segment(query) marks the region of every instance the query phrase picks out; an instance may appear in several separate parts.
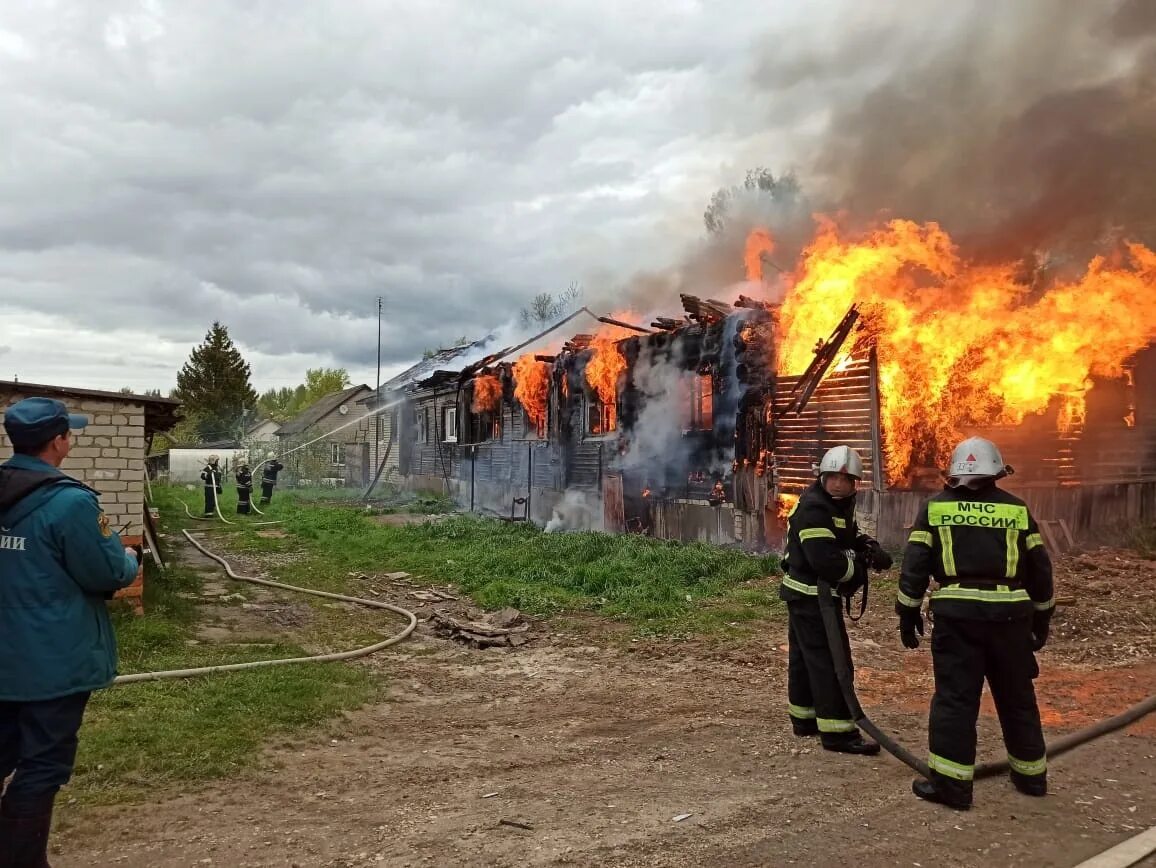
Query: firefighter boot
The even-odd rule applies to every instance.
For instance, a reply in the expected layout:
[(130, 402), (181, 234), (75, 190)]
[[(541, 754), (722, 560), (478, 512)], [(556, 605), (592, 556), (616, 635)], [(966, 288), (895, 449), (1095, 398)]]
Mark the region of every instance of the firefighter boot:
[(1022, 775), (1013, 770), (1010, 774), (1012, 783), (1018, 791), (1029, 796), (1042, 797), (1048, 794), (1046, 772), (1038, 775)]
[(880, 745), (872, 741), (867, 740), (856, 734), (849, 738), (834, 739), (828, 738), (823, 738), (822, 745), (825, 750), (856, 755), (872, 756), (880, 753)]
[(4, 817), (0, 818), (0, 868), (51, 868), (47, 859), (47, 848), (52, 816), (48, 815), (29, 818), (16, 818)]
[(932, 802), (944, 805), (955, 810), (966, 811), (971, 807), (972, 801), (971, 785), (962, 782), (950, 781), (937, 775), (931, 780), (918, 779), (913, 781), (912, 788), (913, 793), (920, 798)]
[(791, 719), (793, 734), (798, 737), (809, 737), (818, 735), (819, 731), (817, 723), (814, 719), (801, 719), (792, 717)]

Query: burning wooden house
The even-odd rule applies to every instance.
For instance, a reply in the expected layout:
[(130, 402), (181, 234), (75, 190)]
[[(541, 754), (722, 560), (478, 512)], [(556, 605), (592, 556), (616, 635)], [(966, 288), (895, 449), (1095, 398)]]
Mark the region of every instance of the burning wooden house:
[[(899, 224), (858, 247), (822, 233), (801, 264), (784, 302), (772, 303), (740, 295), (734, 303), (683, 296), (684, 315), (635, 325), (628, 315), (595, 318), (590, 331), (574, 335), (573, 316), (527, 344), (487, 356), (456, 371), (440, 370), (408, 386), (400, 412), (400, 471), (413, 487), (442, 487), (467, 508), (556, 528), (592, 529), (739, 544), (752, 549), (778, 546), (789, 505), (814, 478), (813, 468), (827, 447), (846, 443), (858, 450), (868, 468), (858, 503), (861, 523), (888, 545), (900, 545), (920, 503), (943, 483), (939, 472), (957, 438), (978, 433), (996, 441), (1017, 473), (1005, 484), (1026, 498), (1040, 519), (1062, 521), (1071, 532), (1156, 518), (1156, 302), (1137, 300), (1156, 283), (1156, 257), (1133, 249), (1133, 266), (1093, 263), (1083, 281), (1036, 294), (1030, 301), (1007, 273), (985, 269), (973, 274), (952, 260), (935, 227)], [(904, 270), (912, 257), (941, 278), (938, 286), (912, 280)], [(1079, 291), (1105, 303), (1072, 311)], [(760, 277), (757, 251), (747, 268)]]

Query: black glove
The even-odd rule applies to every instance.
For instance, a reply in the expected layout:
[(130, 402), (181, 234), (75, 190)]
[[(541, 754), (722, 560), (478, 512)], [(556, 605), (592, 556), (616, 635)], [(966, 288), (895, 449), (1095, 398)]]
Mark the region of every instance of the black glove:
[(896, 610), (900, 620), (899, 629), (903, 646), (911, 650), (919, 647), (919, 638), (915, 635), (924, 636), (924, 621), (919, 609), (902, 605), (897, 603)]
[(1050, 622), (1054, 611), (1054, 607), (1042, 611), (1038, 610), (1034, 612), (1032, 622), (1032, 646), (1034, 653), (1039, 651), (1046, 645), (1050, 630)]
[(879, 543), (871, 537), (864, 535), (859, 538), (859, 548), (857, 552), (857, 560), (861, 560), (869, 568), (878, 571), (885, 571), (893, 567), (893, 559), (889, 553), (881, 547)]

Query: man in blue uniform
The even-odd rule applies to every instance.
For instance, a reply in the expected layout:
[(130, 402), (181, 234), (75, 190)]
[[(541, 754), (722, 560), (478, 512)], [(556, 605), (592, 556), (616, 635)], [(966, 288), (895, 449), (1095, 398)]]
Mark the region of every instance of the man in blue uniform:
[(110, 685), (116, 673), (116, 646), (104, 599), (132, 583), (140, 565), (136, 551), (123, 545), (99, 506), (98, 493), (57, 469), (71, 449), (71, 430), (85, 427), (86, 418), (69, 414), (63, 402), (46, 398), (27, 398), (7, 408), (3, 424), (15, 455), (0, 467), (0, 782), (12, 776), (0, 799), (0, 866), (45, 868), (47, 845), (56, 792), (71, 778), (84, 711), (91, 692)]
[(929, 719), (929, 763), (932, 779), (913, 781), (914, 795), (961, 811), (971, 807), (977, 742), (976, 725), (985, 678), (993, 697), (1008, 753), (1012, 785), (1029, 796), (1044, 796), (1047, 792), (1045, 745), (1033, 681), (1039, 672), (1034, 653), (1046, 645), (1054, 606), (1052, 565), (1036, 522), (1023, 501), (998, 487), (997, 481), (1011, 473), (994, 442), (976, 437), (961, 442), (953, 453), (945, 490), (931, 498), (916, 517), (904, 557), (896, 606), (903, 646), (916, 649), (924, 629), (920, 606), (932, 578), (940, 585), (930, 596), (934, 625), (931, 641), (935, 688)]

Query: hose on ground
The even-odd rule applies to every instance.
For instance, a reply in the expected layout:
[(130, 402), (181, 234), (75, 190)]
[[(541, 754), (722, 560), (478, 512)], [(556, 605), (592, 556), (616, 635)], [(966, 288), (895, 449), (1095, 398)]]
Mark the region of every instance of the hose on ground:
[[(842, 694), (855, 723), (892, 755), (926, 778), (930, 778), (930, 769), (926, 764), (873, 722), (861, 707), (854, 689), (853, 673), (840, 628), (838, 603), (839, 597), (833, 595), (829, 583), (818, 581), (818, 599), (828, 645)], [(1055, 758), (1079, 746), (1129, 725), (1156, 711), (1156, 694), (1139, 702), (1120, 713), (1084, 729), (1063, 736), (1046, 745), (1046, 757)], [(980, 764), (976, 767), (974, 775), (977, 780), (1007, 772), (1011, 766), (1007, 760)]]
[(388, 611), (407, 619), (408, 623), (400, 632), (380, 642), (348, 651), (289, 658), (284, 658), (175, 670), (139, 673), (118, 676), (114, 683), (121, 684), (168, 679), (183, 678), (293, 664), (343, 661), (367, 656), (399, 643), (411, 635), (417, 624), (416, 615), (408, 610), (388, 603), (335, 593), (300, 587), (280, 582), (237, 574), (225, 559), (201, 545), (186, 529), (183, 534), (190, 543), (202, 553), (222, 566), (231, 579), (267, 587), (297, 592), (334, 600), (354, 603), (369, 607)]
[[(213, 517), (206, 517), (193, 515), (187, 502), (181, 501), (186, 513), (188, 517), (194, 520), (208, 522), (214, 521)], [(245, 526), (264, 526), (276, 524), (282, 524), (281, 520), (274, 521), (254, 522), (245, 523)], [(237, 523), (226, 520), (220, 515), (219, 506), (217, 512), (223, 522), (230, 525), (237, 525)]]

